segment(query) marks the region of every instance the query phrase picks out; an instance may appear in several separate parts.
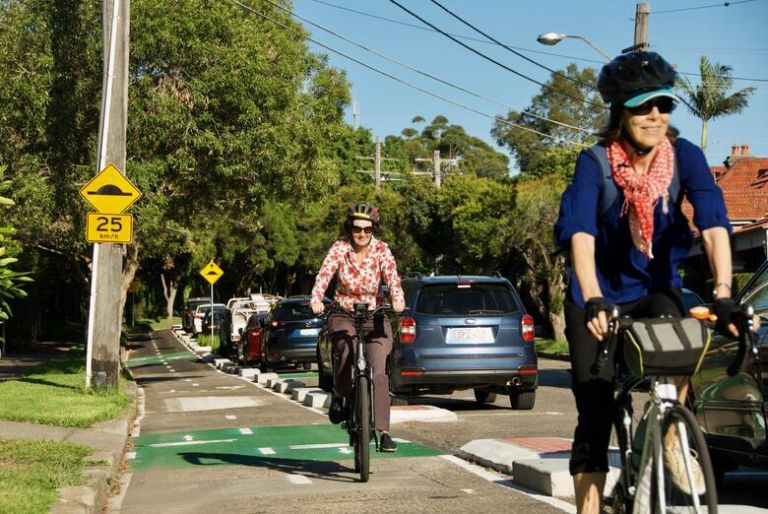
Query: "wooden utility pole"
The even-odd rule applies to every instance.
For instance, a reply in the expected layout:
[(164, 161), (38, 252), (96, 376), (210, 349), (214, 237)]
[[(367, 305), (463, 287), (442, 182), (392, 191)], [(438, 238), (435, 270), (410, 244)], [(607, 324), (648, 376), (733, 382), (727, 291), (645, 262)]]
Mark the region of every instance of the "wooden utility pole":
[[(443, 178), (442, 166), (443, 160), (442, 162), (439, 150), (434, 150), (432, 159), (426, 158), (416, 158), (415, 161), (420, 162), (432, 162), (433, 167), (432, 172), (415, 172), (412, 174), (419, 175), (431, 174), (433, 178), (434, 182), (436, 188), (440, 189), (442, 185), (442, 176)], [(444, 162), (450, 162), (449, 160)]]
[(650, 8), (649, 3), (638, 3), (636, 6), (635, 27), (634, 38), (634, 46), (636, 50), (647, 50), (649, 44), (648, 41), (648, 20), (650, 12)]
[[(96, 243), (93, 250), (91, 289), (87, 341), (86, 370), (86, 388), (90, 387), (92, 378), (95, 387), (117, 387), (120, 369), (121, 297), (122, 261), (123, 245)], [(105, 0), (103, 7), (104, 72), (98, 154), (98, 173), (111, 163), (124, 173), (126, 160), (126, 145), (129, 38), (129, 19), (130, 7), (129, 0)]]
[(397, 161), (400, 159), (388, 158), (382, 158), (381, 153), (381, 140), (379, 136), (376, 136), (375, 143), (375, 150), (374, 157), (372, 158), (368, 156), (358, 156), (355, 158), (366, 160), (374, 160), (374, 170), (355, 170), (359, 173), (373, 175), (374, 179), (376, 193), (380, 191), (381, 182), (386, 181), (398, 180), (399, 179), (388, 177), (383, 177), (382, 174), (381, 165), (382, 161)]

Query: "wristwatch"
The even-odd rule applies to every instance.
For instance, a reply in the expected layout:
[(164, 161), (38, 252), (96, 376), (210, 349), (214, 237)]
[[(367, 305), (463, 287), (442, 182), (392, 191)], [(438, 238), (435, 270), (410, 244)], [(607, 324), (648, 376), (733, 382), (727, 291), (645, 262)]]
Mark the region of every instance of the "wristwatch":
[(729, 294), (731, 290), (731, 286), (729, 284), (722, 282), (718, 282), (720, 283), (716, 283), (713, 289), (712, 293), (713, 297), (717, 296), (718, 289), (722, 288), (726, 288), (729, 292)]

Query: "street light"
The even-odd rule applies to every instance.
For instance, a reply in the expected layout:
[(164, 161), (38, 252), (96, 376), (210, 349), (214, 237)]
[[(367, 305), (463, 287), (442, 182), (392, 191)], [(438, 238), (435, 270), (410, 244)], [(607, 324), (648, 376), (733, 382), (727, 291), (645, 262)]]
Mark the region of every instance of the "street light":
[(548, 32), (538, 36), (537, 41), (542, 44), (550, 46), (554, 45), (567, 38), (580, 39), (599, 53), (609, 62), (612, 58), (608, 54), (592, 43), (587, 39), (581, 36), (554, 32)]

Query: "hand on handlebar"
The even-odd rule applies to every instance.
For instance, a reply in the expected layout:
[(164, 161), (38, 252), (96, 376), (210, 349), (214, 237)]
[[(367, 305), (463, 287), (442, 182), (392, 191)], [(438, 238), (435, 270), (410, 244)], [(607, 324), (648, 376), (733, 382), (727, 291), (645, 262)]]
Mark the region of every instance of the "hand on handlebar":
[(322, 301), (312, 300), (310, 303), (310, 307), (312, 311), (315, 315), (319, 315), (323, 314), (325, 310), (325, 306), (323, 302)]
[(603, 341), (609, 334), (609, 322), (614, 307), (602, 297), (595, 297), (589, 299), (586, 303), (586, 325), (588, 329), (598, 341)]
[(757, 330), (760, 325), (759, 317), (751, 311), (747, 312), (745, 308), (736, 303), (732, 298), (719, 298), (714, 301), (713, 309), (716, 319), (715, 330), (724, 335), (738, 337), (740, 334), (741, 327), (748, 326), (749, 318), (751, 314), (751, 330)]

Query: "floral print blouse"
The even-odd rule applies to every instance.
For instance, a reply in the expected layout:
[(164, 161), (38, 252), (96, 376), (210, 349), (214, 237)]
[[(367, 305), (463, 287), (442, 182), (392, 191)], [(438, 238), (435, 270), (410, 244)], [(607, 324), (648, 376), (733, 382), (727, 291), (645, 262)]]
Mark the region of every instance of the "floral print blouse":
[(352, 244), (346, 239), (337, 240), (331, 247), (325, 258), (319, 271), (311, 294), (314, 301), (321, 301), (334, 275), (338, 272), (336, 289), (334, 299), (344, 310), (352, 311), (354, 302), (367, 302), (370, 310), (376, 308), (383, 299), (380, 293), (382, 278), (388, 287), (393, 301), (398, 299), (404, 302), (404, 296), (395, 260), (388, 245), (372, 236), (367, 255), (363, 262), (358, 265), (353, 256), (354, 250)]

